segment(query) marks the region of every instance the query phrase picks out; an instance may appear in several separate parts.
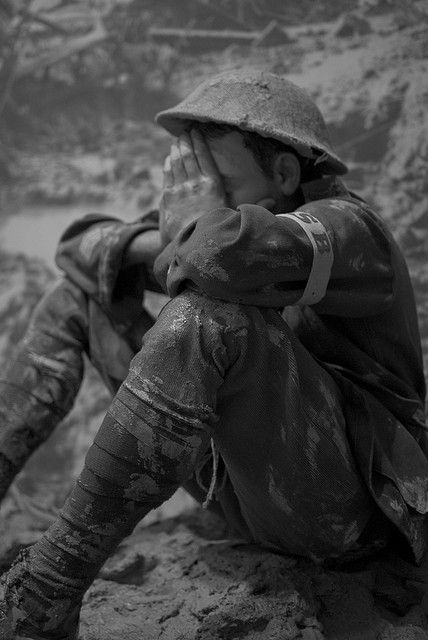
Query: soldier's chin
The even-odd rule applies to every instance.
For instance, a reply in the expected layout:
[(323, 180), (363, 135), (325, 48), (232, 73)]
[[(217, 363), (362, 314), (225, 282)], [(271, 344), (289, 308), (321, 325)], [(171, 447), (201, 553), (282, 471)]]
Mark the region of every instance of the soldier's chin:
[(290, 197), (281, 193), (274, 199), (274, 206), (270, 211), (274, 214), (285, 213), (295, 211), (296, 209), (304, 204), (304, 197), (302, 192), (299, 187)]
[(274, 210), (276, 206), (276, 202), (274, 198), (270, 197), (269, 198), (265, 198), (255, 203), (257, 205), (265, 208), (274, 213)]
[(281, 193), (274, 201), (274, 205), (270, 211), (274, 214), (282, 213), (286, 212), (290, 210), (290, 198), (282, 194)]

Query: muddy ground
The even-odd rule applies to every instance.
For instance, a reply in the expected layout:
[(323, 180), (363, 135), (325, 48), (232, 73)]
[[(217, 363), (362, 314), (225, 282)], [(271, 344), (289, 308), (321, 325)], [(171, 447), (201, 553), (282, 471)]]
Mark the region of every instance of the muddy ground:
[[(420, 640), (428, 638), (427, 567), (414, 570), (397, 558), (378, 557), (343, 567), (322, 568), (306, 562), (226, 539), (224, 524), (200, 509), (181, 492), (137, 528), (106, 566), (85, 597), (80, 640), (134, 639), (143, 640), (284, 640), (301, 638), (308, 640)], [(357, 18), (343, 15), (336, 21), (289, 28), (291, 43), (257, 50), (235, 46), (222, 52), (183, 57), (171, 73), (166, 91), (148, 97), (146, 116), (186, 93), (200, 79), (218, 69), (252, 65), (282, 73), (310, 91), (327, 118), (336, 147), (351, 169), (347, 183), (374, 204), (389, 222), (409, 262), (417, 299), (425, 361), (428, 365), (428, 272), (426, 267), (428, 214), (428, 82), (428, 26), (423, 14), (385, 5), (385, 11), (370, 12), (370, 1)], [(67, 144), (26, 145), (19, 141), (19, 154), (13, 154), (13, 176), (2, 196), (4, 221), (12, 210), (9, 203), (47, 207), (87, 203), (88, 211), (111, 206), (111, 214), (120, 216), (122, 207), (138, 212), (157, 203), (161, 181), (161, 163), (169, 144), (168, 137), (134, 112), (121, 118), (98, 100), (94, 108), (103, 130), (90, 144), (84, 134), (77, 136), (79, 97), (70, 96), (66, 109), (60, 102), (51, 117), (66, 113)], [(73, 412), (19, 476), (0, 512), (0, 565), (5, 568), (20, 546), (33, 542), (48, 525), (66, 495), (108, 403), (108, 397), (90, 366)], [(45, 261), (11, 252), (3, 245), (0, 257), (0, 346), (3, 362), (9, 358), (36, 301), (57, 274)], [(147, 304), (159, 308), (163, 302), (152, 297)], [(89, 109), (84, 116), (90, 119), (95, 114)]]

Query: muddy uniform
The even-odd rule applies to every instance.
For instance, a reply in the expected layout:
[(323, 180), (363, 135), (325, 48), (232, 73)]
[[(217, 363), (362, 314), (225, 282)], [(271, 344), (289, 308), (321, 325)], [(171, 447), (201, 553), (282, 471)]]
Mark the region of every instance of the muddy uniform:
[[(337, 179), (326, 179), (304, 186), (305, 204), (293, 213), (275, 215), (255, 205), (211, 211), (185, 230), (159, 256), (155, 268), (165, 290), (172, 296), (152, 330), (144, 333), (149, 319), (139, 306), (141, 290), (120, 274), (121, 255), (130, 237), (143, 229), (98, 217), (75, 224), (64, 237), (57, 259), (69, 278), (50, 295), (50, 329), (42, 339), (35, 322), (25, 343), (29, 359), (50, 367), (60, 381), (44, 404), (59, 405), (74, 394), (78, 375), (70, 375), (69, 355), (86, 348), (113, 390), (141, 334), (143, 341), (88, 453), (84, 469), (57, 522), (9, 573), (9, 604), (15, 602), (21, 611), (43, 611), (37, 619), (32, 614), (21, 630), (42, 629), (53, 632), (77, 621), (81, 598), (106, 558), (147, 512), (167, 499), (180, 484), (195, 486), (193, 475), (211, 457), (215, 464), (210, 491), (230, 523), (246, 538), (276, 549), (320, 559), (386, 543), (392, 522), (419, 562), (424, 550), (423, 526), (428, 500), (427, 442), (423, 410), (425, 389), (414, 300), (405, 262), (385, 226), (364, 203), (351, 196)], [(31, 335), (42, 348), (35, 358)], [(72, 350), (67, 354), (58, 347), (64, 342)], [(50, 339), (55, 345), (43, 361)], [(109, 344), (118, 346), (113, 360)], [(37, 317), (46, 314), (46, 300)]]

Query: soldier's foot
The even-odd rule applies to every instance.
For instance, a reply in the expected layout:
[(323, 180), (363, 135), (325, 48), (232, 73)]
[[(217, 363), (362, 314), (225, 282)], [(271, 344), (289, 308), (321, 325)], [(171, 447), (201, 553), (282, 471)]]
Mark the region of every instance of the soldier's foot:
[(77, 640), (78, 636), (80, 609), (80, 605), (76, 605), (66, 619), (59, 621), (63, 607), (60, 603), (49, 610), (41, 610), (40, 606), (36, 605), (32, 595), (28, 595), (26, 588), (26, 583), (30, 575), (31, 567), (29, 563), (30, 549), (26, 549), (19, 554), (18, 558), (7, 573), (2, 576), (0, 590), (0, 640)]

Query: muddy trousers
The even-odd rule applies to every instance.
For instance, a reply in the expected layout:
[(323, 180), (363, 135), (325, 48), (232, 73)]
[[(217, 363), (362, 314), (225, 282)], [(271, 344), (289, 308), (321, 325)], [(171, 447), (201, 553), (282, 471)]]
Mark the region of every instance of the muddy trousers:
[(29, 326), (10, 364), (0, 375), (0, 502), (16, 475), (30, 456), (49, 436), (62, 419), (70, 412), (82, 381), (84, 369), (84, 355), (86, 354), (100, 374), (107, 388), (113, 396), (126, 376), (130, 361), (141, 345), (142, 335), (153, 325), (154, 319), (142, 308), (119, 334), (100, 306), (69, 280), (65, 279), (54, 286), (41, 300), (33, 312)]
[(55, 523), (31, 549), (25, 551), (6, 576), (6, 597), (0, 608), (3, 628), (30, 638), (75, 638), (82, 596), (116, 546), (151, 508), (158, 506), (191, 477), (205, 457), (211, 439), (224, 460), (228, 483), (218, 491), (217, 499), (222, 506), (227, 486), (232, 487), (237, 513), (250, 540), (283, 551), (321, 559), (337, 555), (356, 544), (375, 507), (356, 470), (346, 438), (341, 395), (334, 382), (304, 350), (277, 312), (218, 302), (192, 292), (185, 292), (167, 304), (154, 327), (145, 335), (141, 351), (133, 359), (128, 374), (111, 405), (85, 460), (85, 467)]
[[(40, 301), (33, 313), (29, 326), (9, 365), (0, 375), (0, 503), (18, 473), (35, 450), (44, 443), (61, 421), (71, 410), (82, 381), (84, 368), (84, 353), (88, 356), (113, 396), (126, 376), (132, 356), (137, 352), (144, 334), (155, 322), (144, 309), (122, 337), (117, 334), (100, 308), (69, 280), (65, 279), (51, 289)], [(187, 482), (185, 488), (198, 501), (202, 503), (206, 497), (205, 485), (210, 483), (208, 468), (212, 462), (209, 450), (206, 457), (205, 471)], [(234, 492), (230, 492), (230, 499), (225, 501), (223, 509), (213, 500), (209, 508), (223, 517), (226, 509), (232, 530), (240, 527), (240, 519), (236, 514)]]
[(0, 500), (2, 499), (15, 476), (35, 449), (46, 440), (56, 426), (71, 409), (81, 383), (83, 374), (83, 354), (87, 347), (88, 326), (87, 302), (83, 294), (70, 283), (63, 283), (46, 295), (35, 309), (29, 326), (12, 362), (0, 376)]

